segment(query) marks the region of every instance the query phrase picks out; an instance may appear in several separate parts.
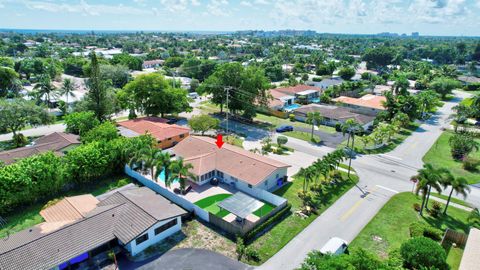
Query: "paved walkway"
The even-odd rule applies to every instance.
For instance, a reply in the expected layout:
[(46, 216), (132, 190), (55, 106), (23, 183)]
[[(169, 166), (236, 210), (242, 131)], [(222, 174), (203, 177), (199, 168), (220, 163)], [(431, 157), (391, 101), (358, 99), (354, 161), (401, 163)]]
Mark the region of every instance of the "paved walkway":
[[(473, 209), (473, 208), (458, 204), (454, 202), (450, 201), (449, 206), (464, 210), (468, 212), (472, 211)], [(447, 200), (433, 196), (432, 194), (430, 197), (430, 199), (431, 199), (439, 202), (445, 204), (447, 203)]]

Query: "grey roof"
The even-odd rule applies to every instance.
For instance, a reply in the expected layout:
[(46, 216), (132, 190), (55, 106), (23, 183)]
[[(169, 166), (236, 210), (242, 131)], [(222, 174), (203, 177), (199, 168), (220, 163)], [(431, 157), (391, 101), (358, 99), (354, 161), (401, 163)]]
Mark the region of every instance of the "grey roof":
[(147, 188), (140, 188), (117, 192), (99, 203), (97, 208), (91, 211), (82, 219), (68, 224), (50, 232), (44, 232), (42, 228), (43, 223), (26, 230), (16, 233), (4, 239), (0, 239), (0, 269), (49, 269), (110, 241), (116, 239), (125, 244), (133, 240), (152, 226), (162, 220), (175, 217), (187, 213), (183, 209)]
[(244, 219), (253, 212), (262, 207), (263, 203), (256, 199), (241, 192), (238, 192), (217, 204), (219, 207), (226, 210), (235, 215)]
[(363, 125), (369, 123), (373, 121), (375, 117), (350, 111), (350, 109), (344, 107), (340, 107), (331, 105), (313, 104), (308, 104), (310, 105), (305, 105), (299, 108), (294, 110), (294, 114), (306, 116), (308, 112), (318, 112), (323, 116), (321, 117), (327, 118), (338, 121), (344, 121), (348, 119), (353, 119)]

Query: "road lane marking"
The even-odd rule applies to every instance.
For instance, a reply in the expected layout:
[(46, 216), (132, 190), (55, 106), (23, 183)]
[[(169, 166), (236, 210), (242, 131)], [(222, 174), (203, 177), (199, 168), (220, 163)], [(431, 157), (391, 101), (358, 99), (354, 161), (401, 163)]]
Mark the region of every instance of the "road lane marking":
[(401, 158), (397, 157), (385, 154), (381, 154), (381, 156), (387, 157), (399, 160), (404, 160)]
[(340, 219), (342, 221), (344, 221), (350, 217), (357, 209), (365, 200), (365, 199), (377, 189), (377, 187), (374, 187), (366, 196), (356, 202), (348, 211), (344, 213)]
[(391, 192), (396, 194), (400, 193), (397, 191), (380, 185), (375, 185), (378, 187)]

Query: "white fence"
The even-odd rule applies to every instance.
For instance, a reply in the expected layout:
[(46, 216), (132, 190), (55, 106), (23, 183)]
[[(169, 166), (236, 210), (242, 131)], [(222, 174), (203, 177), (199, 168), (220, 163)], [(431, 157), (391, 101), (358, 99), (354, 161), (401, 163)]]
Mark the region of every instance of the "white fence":
[(265, 190), (253, 187), (252, 188), (241, 186), (243, 185), (236, 185), (236, 188), (242, 191), (243, 192), (248, 194), (254, 197), (262, 200), (277, 206), (288, 203), (286, 199), (269, 192)]
[(135, 179), (141, 183), (145, 186), (160, 194), (168, 199), (173, 202), (179, 205), (189, 211), (193, 211), (196, 215), (205, 221), (209, 223), (209, 213), (187, 200), (178, 196), (172, 192), (162, 187), (153, 181), (145, 177), (139, 173), (133, 170), (127, 165), (125, 165), (125, 173), (131, 177)]

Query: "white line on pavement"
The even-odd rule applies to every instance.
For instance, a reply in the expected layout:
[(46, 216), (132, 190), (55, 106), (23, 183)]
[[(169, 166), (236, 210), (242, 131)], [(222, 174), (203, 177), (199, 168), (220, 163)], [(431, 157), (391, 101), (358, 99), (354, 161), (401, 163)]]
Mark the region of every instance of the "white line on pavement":
[(397, 191), (386, 187), (379, 185), (375, 185), (378, 187), (388, 191), (392, 192), (396, 194), (400, 192)]
[(402, 158), (397, 157), (385, 154), (379, 154), (382, 156), (391, 158), (399, 160), (402, 160)]

